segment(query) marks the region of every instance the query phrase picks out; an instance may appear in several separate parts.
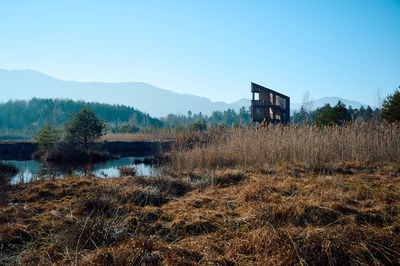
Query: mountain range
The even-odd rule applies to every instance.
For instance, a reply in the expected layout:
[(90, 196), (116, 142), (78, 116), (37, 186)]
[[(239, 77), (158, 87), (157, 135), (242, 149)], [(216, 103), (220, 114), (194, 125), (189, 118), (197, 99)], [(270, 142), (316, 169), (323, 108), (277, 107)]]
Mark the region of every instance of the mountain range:
[[(343, 103), (348, 107), (350, 106), (354, 109), (358, 109), (362, 106), (367, 109), (368, 105), (364, 104), (357, 101), (354, 101), (337, 97), (324, 97), (314, 100), (312, 100), (306, 103), (306, 104), (311, 110), (315, 110), (316, 108), (324, 106), (326, 104), (330, 104), (331, 106), (335, 106), (338, 102), (339, 100)], [(291, 105), (291, 110), (293, 113), (296, 109), (298, 112), (303, 104), (301, 103), (294, 103), (292, 104)], [(372, 109), (375, 109), (377, 107), (371, 106)]]
[[(244, 106), (247, 108), (250, 104), (250, 99), (244, 98), (232, 103), (218, 102), (214, 102), (207, 98), (189, 94), (183, 94), (170, 91), (157, 87), (147, 83), (137, 82), (122, 82), (118, 83), (102, 82), (81, 82), (61, 80), (33, 70), (6, 70), (0, 69), (0, 90), (8, 93), (0, 93), (0, 102), (4, 102), (10, 100), (27, 100), (33, 98), (55, 98), (90, 101), (113, 104), (121, 104), (134, 107), (155, 117), (162, 117), (171, 113), (176, 114), (186, 114), (189, 110), (193, 113), (202, 113), (208, 115), (217, 110), (222, 111), (229, 108), (237, 110)], [(334, 106), (339, 99), (343, 101), (347, 106), (351, 105), (354, 108), (358, 108), (364, 104), (335, 97), (325, 97), (312, 102), (312, 107), (317, 108), (325, 103), (329, 103)], [(292, 111), (300, 108), (301, 104), (293, 103), (291, 106)]]

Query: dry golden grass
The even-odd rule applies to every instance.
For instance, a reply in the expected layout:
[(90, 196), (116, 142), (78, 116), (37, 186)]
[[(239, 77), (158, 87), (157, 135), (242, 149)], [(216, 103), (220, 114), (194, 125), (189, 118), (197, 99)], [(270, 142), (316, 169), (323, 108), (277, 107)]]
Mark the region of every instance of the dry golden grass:
[(318, 265), (349, 264), (378, 264), (395, 265), (400, 263), (400, 167), (394, 163), (354, 164), (337, 164), (336, 172), (331, 174), (321, 174), (300, 165), (282, 166), (254, 171), (223, 170), (202, 172), (198, 171), (175, 177), (160, 177), (156, 182), (146, 177), (129, 177), (105, 179), (92, 178), (51, 180), (11, 186), (10, 199), (16, 204), (0, 209), (0, 263), (55, 265), (64, 264), (89, 265), (123, 265), (158, 264), (171, 265), (194, 264), (231, 264), (286, 265), (303, 264)]
[(103, 141), (127, 141), (125, 142), (134, 141), (146, 141), (167, 140), (172, 140), (176, 138), (176, 133), (172, 131), (168, 130), (158, 130), (157, 132), (151, 133), (109, 133), (105, 135), (100, 139)]
[(314, 126), (294, 126), (272, 125), (262, 128), (233, 129), (229, 130), (223, 129), (221, 133), (215, 130), (205, 133), (201, 137), (198, 132), (187, 136), (179, 141), (180, 146), (171, 153), (174, 171), (231, 167), (252, 168), (261, 168), (267, 165), (284, 164), (306, 164), (312, 167), (319, 167), (323, 165), (332, 165), (343, 162), (400, 162), (400, 125), (394, 125), (365, 123), (361, 124), (355, 123), (340, 127), (328, 127), (321, 129)]

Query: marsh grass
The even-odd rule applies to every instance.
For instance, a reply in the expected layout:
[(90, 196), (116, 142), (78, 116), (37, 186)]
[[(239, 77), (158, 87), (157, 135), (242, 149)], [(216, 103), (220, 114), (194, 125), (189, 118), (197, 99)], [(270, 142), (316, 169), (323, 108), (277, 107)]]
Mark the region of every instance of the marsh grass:
[(343, 126), (327, 127), (323, 128), (299, 125), (295, 126), (271, 125), (264, 128), (254, 128), (224, 129), (220, 132), (213, 131), (206, 133), (201, 133), (205, 136), (197, 135), (178, 139), (179, 144), (171, 154), (171, 165), (175, 171), (201, 169), (230, 168), (234, 167), (249, 168), (264, 168), (269, 165), (281, 165), (300, 164), (307, 165), (317, 171), (331, 171), (325, 166), (333, 166), (342, 162), (400, 162), (400, 125), (365, 123), (355, 123)]
[(168, 129), (159, 129), (154, 132), (150, 133), (113, 133), (115, 134), (109, 133), (105, 135), (101, 138), (101, 141), (145, 141), (166, 140), (172, 140), (176, 138), (177, 131)]
[(28, 184), (17, 184), (10, 186), (10, 200), (14, 204), (0, 209), (0, 264), (77, 265), (236, 265), (400, 265), (400, 179), (398, 126), (362, 124), (321, 129), (312, 127), (271, 126), (257, 129), (215, 129), (205, 132), (183, 132), (178, 138), (163, 175), (150, 177), (132, 175), (108, 179), (88, 177), (36, 181)]
[(400, 263), (400, 171), (396, 163), (384, 163), (370, 164), (353, 163), (340, 165), (331, 172), (319, 171), (304, 165), (278, 166), (263, 172), (251, 170), (197, 170), (173, 176), (147, 177), (133, 176), (107, 179), (86, 177), (78, 179), (72, 178), (49, 180), (13, 185), (10, 191), (10, 200), (15, 204), (0, 209), (0, 244), (1, 250), (0, 262), (19, 264), (54, 265), (67, 264), (80, 265), (173, 264), (216, 264), (231, 265), (236, 263), (266, 265), (276, 264), (285, 265), (383, 264), (396, 265)]

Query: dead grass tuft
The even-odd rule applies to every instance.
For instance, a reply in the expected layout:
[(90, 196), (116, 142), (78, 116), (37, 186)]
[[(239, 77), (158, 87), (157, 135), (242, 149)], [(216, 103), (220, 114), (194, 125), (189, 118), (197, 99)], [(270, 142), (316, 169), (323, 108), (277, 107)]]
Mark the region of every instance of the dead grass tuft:
[(214, 185), (221, 187), (226, 187), (237, 183), (243, 180), (245, 177), (244, 173), (236, 170), (227, 170), (225, 171), (217, 171), (212, 180)]

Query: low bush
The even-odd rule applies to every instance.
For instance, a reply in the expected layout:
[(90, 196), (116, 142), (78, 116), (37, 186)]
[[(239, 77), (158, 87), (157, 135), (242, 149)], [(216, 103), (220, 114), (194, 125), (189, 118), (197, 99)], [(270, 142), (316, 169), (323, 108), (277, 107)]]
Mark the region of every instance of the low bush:
[(126, 166), (122, 166), (118, 168), (120, 175), (121, 176), (135, 176), (136, 174), (136, 168), (134, 166), (130, 165), (124, 165)]
[(92, 163), (106, 161), (110, 158), (110, 154), (106, 151), (99, 151), (91, 149), (87, 150), (83, 148), (76, 145), (71, 144), (62, 142), (63, 143), (58, 143), (51, 147), (46, 150), (39, 150), (33, 153), (32, 158), (37, 161), (54, 162), (58, 163), (71, 162), (78, 162), (85, 163), (90, 162)]
[(9, 164), (6, 164), (0, 161), (0, 187), (5, 185), (9, 183), (12, 177), (16, 175), (19, 171), (18, 168), (13, 165)]

